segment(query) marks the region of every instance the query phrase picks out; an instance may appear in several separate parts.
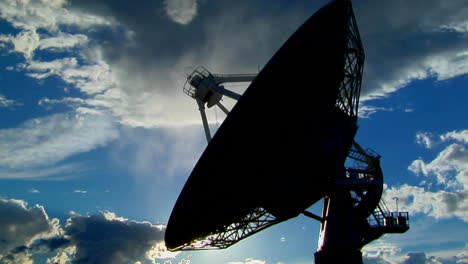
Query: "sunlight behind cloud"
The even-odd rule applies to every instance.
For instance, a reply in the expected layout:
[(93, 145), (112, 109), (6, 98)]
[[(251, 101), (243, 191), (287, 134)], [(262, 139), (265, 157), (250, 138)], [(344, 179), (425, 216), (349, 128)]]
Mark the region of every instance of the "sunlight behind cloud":
[(173, 21), (183, 25), (189, 24), (194, 18), (197, 14), (197, 9), (198, 5), (197, 0), (164, 0), (165, 10), (167, 14)]

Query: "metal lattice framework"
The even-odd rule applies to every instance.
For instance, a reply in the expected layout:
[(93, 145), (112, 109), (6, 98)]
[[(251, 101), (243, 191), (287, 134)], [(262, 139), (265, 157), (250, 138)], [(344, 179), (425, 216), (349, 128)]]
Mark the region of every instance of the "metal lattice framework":
[(357, 25), (352, 9), (348, 9), (350, 19), (348, 21), (346, 39), (345, 55), (344, 77), (340, 86), (339, 91), (340, 96), (339, 96), (335, 105), (349, 115), (357, 119), (360, 92), (363, 70), (365, 56)]
[[(348, 158), (354, 162), (353, 166), (347, 168), (347, 177), (344, 182), (348, 183), (350, 187), (350, 191), (354, 201), (353, 208), (355, 214), (360, 214), (364, 219), (370, 216), (378, 204), (378, 202), (381, 198), (383, 190), (383, 175), (380, 166), (380, 155), (371, 149), (364, 150), (358, 143), (354, 142), (348, 154)], [(350, 186), (356, 186), (353, 188)]]
[(252, 235), (269, 227), (280, 222), (272, 215), (262, 208), (256, 208), (239, 221), (223, 228), (201, 240), (196, 240), (189, 244), (183, 246), (176, 250), (189, 250), (212, 249), (223, 249), (228, 247), (242, 239)]

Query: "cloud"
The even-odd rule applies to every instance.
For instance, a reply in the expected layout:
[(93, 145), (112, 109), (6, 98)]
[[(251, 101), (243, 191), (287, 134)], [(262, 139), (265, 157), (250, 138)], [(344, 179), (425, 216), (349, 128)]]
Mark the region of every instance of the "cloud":
[[(39, 205), (28, 208), (26, 202), (19, 200), (10, 200), (0, 199), (0, 248), (0, 263), (10, 264), (17, 263), (34, 263), (34, 254), (41, 253), (51, 254), (55, 252), (55, 256), (48, 259), (47, 263), (106, 263), (125, 264), (130, 263), (155, 264), (157, 259), (163, 259), (174, 258), (178, 253), (168, 252), (163, 241), (165, 226), (152, 224), (148, 222), (139, 222), (116, 216), (114, 213), (107, 211), (88, 216), (83, 216), (73, 213), (64, 227), (60, 227), (58, 219), (49, 219), (43, 207)], [(187, 259), (180, 263), (190, 263)]]
[(72, 257), (74, 253), (76, 250), (76, 248), (72, 246), (68, 247), (67, 247), (59, 251), (56, 256), (47, 259), (47, 264), (70, 264), (72, 260)]
[(73, 193), (78, 193), (85, 194), (88, 192), (85, 190), (74, 190)]
[(468, 151), (465, 144), (455, 143), (450, 145), (441, 151), (435, 159), (428, 163), (427, 163), (420, 159), (412, 162), (414, 163), (408, 168), (414, 172), (422, 172), (425, 176), (434, 175), (437, 177), (438, 183), (444, 184), (455, 187), (459, 185), (460, 188), (465, 188), (468, 182), (466, 178), (468, 174)]
[(28, 191), (31, 193), (40, 193), (40, 191), (36, 189), (33, 188)]
[(189, 24), (194, 18), (197, 14), (197, 7), (198, 5), (197, 0), (164, 0), (165, 10), (167, 14), (173, 21), (183, 25)]
[(0, 2), (0, 9), (2, 10), (1, 17), (17, 28), (34, 31), (39, 28), (54, 31), (59, 31), (59, 25), (75, 25), (81, 28), (89, 28), (93, 26), (108, 25), (112, 24), (114, 22), (110, 18), (106, 18), (83, 13), (76, 11), (71, 11), (66, 8), (67, 0), (24, 0), (20, 1), (14, 0), (5, 0)]
[(38, 79), (44, 79), (53, 76), (57, 76), (67, 83), (78, 89), (85, 94), (91, 95), (103, 92), (115, 86), (114, 77), (109, 68), (109, 65), (99, 59), (99, 54), (93, 54), (96, 56), (94, 61), (92, 61), (87, 65), (80, 65), (77, 58), (73, 57), (69, 57), (50, 61), (30, 61), (22, 67), (28, 71), (28, 76)]
[(443, 141), (453, 140), (458, 141), (463, 143), (468, 144), (468, 130), (464, 130), (460, 131), (455, 131), (449, 132), (445, 134), (440, 136), (440, 139)]
[[(168, 129), (146, 129), (146, 130), (126, 128), (122, 129), (119, 140), (114, 144), (114, 148), (111, 154), (115, 164), (139, 178), (143, 178), (147, 180), (154, 180), (156, 175), (161, 175), (156, 179), (160, 182), (165, 177), (172, 177), (181, 173), (185, 173), (193, 167), (206, 145), (206, 140), (204, 137), (202, 128), (198, 126), (187, 126), (183, 127), (176, 127)], [(155, 160), (160, 161), (155, 164)]]
[(28, 208), (26, 202), (19, 200), (10, 200), (0, 199), (0, 228), (0, 263), (32, 263), (31, 254), (26, 250), (35, 240), (42, 239), (47, 239), (54, 236), (60, 235), (62, 231), (59, 225), (58, 219), (50, 219), (42, 206), (38, 205)]
[(387, 203), (391, 202), (392, 197), (399, 197), (399, 206), (402, 211), (408, 211), (412, 214), (421, 213), (437, 218), (444, 218), (457, 217), (466, 222), (468, 222), (468, 212), (467, 214), (468, 206), (468, 190), (452, 191), (446, 191), (442, 190), (438, 191), (428, 191), (423, 187), (411, 186), (406, 184), (401, 186), (385, 189), (385, 194), (384, 199)]
[(89, 168), (85, 167), (86, 163), (78, 163), (74, 163), (62, 164), (54, 164), (49, 166), (37, 167), (30, 167), (8, 168), (0, 168), (0, 179), (13, 179), (36, 180), (48, 180), (52, 181), (69, 179), (89, 171)]
[(428, 149), (432, 148), (434, 144), (433, 140), (431, 138), (431, 134), (426, 132), (418, 132), (416, 135), (416, 143)]
[[(156, 16), (145, 16), (136, 6), (122, 16), (123, 7), (114, 8), (104, 3), (107, 11), (99, 14), (110, 14), (134, 33), (135, 46), (130, 49), (123, 43), (115, 43), (105, 56), (112, 68), (124, 68), (126, 72), (134, 72), (138, 78), (138, 83), (149, 84), (154, 89), (144, 89), (152, 94), (162, 91), (169, 93), (167, 86), (176, 89), (176, 82), (166, 77), (179, 67), (206, 65), (214, 71), (232, 73), (243, 71), (254, 71), (257, 65), (263, 65), (281, 44), (307, 17), (317, 6), (300, 7), (293, 4), (288, 6), (288, 14), (276, 14), (273, 10), (261, 6), (261, 2), (253, 4), (238, 0), (235, 7), (228, 3), (210, 5), (211, 10), (198, 17), (198, 23), (188, 30), (168, 26)], [(441, 80), (467, 73), (466, 40), (463, 36), (463, 26), (456, 32), (441, 29), (449, 25), (462, 25), (467, 19), (462, 15), (466, 8), (463, 1), (452, 1), (449, 6), (442, 1), (433, 0), (428, 2), (415, 1), (410, 3), (403, 2), (387, 1), (382, 4), (356, 3), (355, 7), (362, 37), (368, 54), (367, 59), (363, 91), (364, 99), (376, 98), (386, 96), (416, 79), (423, 79), (435, 76)], [(401, 10), (416, 10), (422, 10), (421, 15), (416, 17)], [(157, 33), (149, 34), (148, 23), (158, 28)], [(162, 36), (170, 39), (164, 43), (171, 43), (171, 47), (160, 42)], [(144, 74), (145, 70), (162, 74), (157, 76)], [(381, 9), (390, 10), (384, 14), (376, 16)], [(250, 12), (261, 8), (263, 12), (254, 14)], [(184, 45), (184, 39), (190, 39), (190, 46)], [(89, 10), (94, 6), (90, 4), (85, 9)], [(188, 7), (193, 1), (185, 1)], [(231, 9), (230, 13), (222, 12)]]
[(63, 50), (77, 46), (87, 43), (88, 39), (85, 35), (79, 34), (68, 34), (61, 32), (57, 33), (56, 37), (41, 38), (39, 34), (34, 30), (23, 30), (15, 36), (9, 35), (0, 35), (0, 42), (9, 43), (13, 44), (13, 49), (9, 52), (15, 52), (22, 53), (26, 59), (32, 59), (36, 50), (53, 50), (58, 51)]
[(400, 263), (403, 264), (445, 264), (466, 263), (468, 259), (466, 252), (465, 253), (461, 253), (452, 257), (444, 258), (433, 256), (427, 256), (426, 253), (422, 252), (411, 252), (407, 254), (405, 259)]
[[(46, 28), (52, 36), (42, 39), (24, 51), (27, 55), (33, 52), (33, 47), (80, 47), (80, 56), (87, 63), (74, 63), (72, 57), (48, 62), (31, 61), (26, 67), (31, 77), (41, 79), (56, 75), (88, 95), (93, 95), (86, 103), (89, 109), (104, 107), (115, 116), (118, 121), (129, 126), (153, 127), (183, 125), (198, 123), (198, 117), (189, 102), (180, 91), (184, 79), (183, 72), (185, 67), (204, 65), (216, 72), (226, 73), (255, 72), (258, 65), (264, 65), (287, 37), (317, 8), (319, 4), (293, 4), (288, 6), (288, 12), (265, 8), (261, 2), (239, 1), (234, 4), (227, 2), (213, 4), (189, 26), (183, 27), (168, 22), (154, 10), (163, 10), (174, 20), (180, 23), (189, 23), (201, 8), (197, 1), (167, 0), (163, 3), (127, 4), (112, 5), (110, 1), (75, 1), (67, 5), (62, 1), (40, 7), (34, 0), (28, 6), (9, 0), (3, 6), (8, 9), (2, 16), (14, 26), (32, 34), (38, 28)], [(384, 97), (415, 79), (422, 79), (434, 76), (441, 80), (467, 73), (466, 38), (462, 38), (466, 18), (462, 14), (466, 8), (462, 0), (452, 1), (450, 5), (438, 0), (424, 2), (416, 1), (410, 3), (387, 1), (381, 5), (356, 3), (355, 8), (368, 55), (363, 93), (363, 100)], [(83, 29), (94, 26), (107, 27), (106, 33), (109, 39), (99, 40), (87, 31), (72, 34), (58, 31), (58, 25), (77, 25)], [(42, 9), (55, 11), (50, 19), (37, 14)], [(380, 111), (385, 109), (363, 106), (361, 113)], [(416, 17), (401, 10), (421, 10), (421, 15)], [(380, 16), (374, 16), (383, 8), (390, 11)], [(41, 23), (30, 23), (34, 19)], [(69, 12), (68, 16), (60, 15)], [(254, 12), (260, 8), (262, 12)]]
[[(199, 6), (197, 21), (185, 27), (169, 24), (161, 17), (147, 12), (163, 8), (166, 12), (170, 6), (184, 14), (181, 10), (195, 10), (196, 1), (184, 1), (184, 6), (180, 5), (181, 1), (166, 1), (161, 8), (158, 4), (113, 6), (107, 1), (90, 1), (71, 4), (83, 10), (104, 16), (113, 16), (128, 32), (133, 32), (130, 46), (127, 41), (116, 41), (103, 51), (103, 58), (112, 70), (124, 73), (117, 75), (115, 84), (124, 102), (120, 106), (112, 104), (111, 108), (116, 109), (123, 105), (126, 111), (115, 111), (125, 125), (149, 127), (164, 126), (197, 121), (188, 103), (179, 92), (182, 85), (184, 68), (204, 65), (215, 72), (228, 73), (255, 72), (258, 65), (264, 65), (287, 37), (317, 8), (319, 4), (293, 4), (288, 6), (288, 12), (282, 12), (262, 6), (263, 2), (236, 1), (235, 5), (225, 2), (210, 5), (210, 9), (203, 9)], [(363, 101), (387, 96), (413, 80), (434, 77), (441, 80), (461, 75), (467, 72), (468, 59), (465, 55), (467, 44), (462, 32), (443, 29), (444, 25), (462, 25), (466, 19), (462, 14), (466, 8), (463, 1), (452, 1), (449, 6), (442, 1), (433, 0), (428, 2), (415, 1), (410, 3), (387, 1), (382, 4), (356, 3), (355, 8), (367, 54), (363, 95)], [(363, 107), (361, 113), (380, 111), (388, 110), (372, 107)], [(401, 10), (421, 10), (421, 16), (416, 16)], [(380, 16), (375, 16), (383, 8), (390, 11)], [(262, 12), (253, 12), (261, 8)]]
[(362, 118), (370, 118), (370, 116), (377, 112), (384, 111), (394, 111), (394, 109), (392, 108), (379, 107), (366, 104), (364, 104), (364, 103), (360, 105), (359, 110), (359, 117)]
[(430, 190), (430, 186), (412, 186), (407, 184), (397, 187), (385, 188), (384, 199), (391, 201), (392, 197), (398, 196), (402, 204), (402, 210), (407, 210), (413, 213), (421, 212), (437, 218), (442, 218), (457, 217), (468, 223), (468, 154), (466, 137), (467, 130), (462, 131), (454, 131), (446, 133), (441, 136), (442, 142), (455, 141), (447, 146), (430, 162), (426, 162), (420, 158), (412, 162), (408, 169), (418, 175), (423, 174), (429, 182), (434, 181), (441, 188), (436, 191)]
[(89, 39), (86, 35), (80, 34), (71, 34), (60, 32), (56, 35), (57, 36), (46, 38), (42, 38), (39, 43), (39, 49), (49, 49), (60, 50), (74, 47), (83, 45), (87, 43)]
[[(377, 3), (359, 2), (354, 3), (357, 21), (359, 25), (366, 52), (366, 64), (364, 72), (363, 89), (363, 100), (385, 97), (414, 80), (432, 78), (443, 80), (468, 73), (468, 66), (466, 28), (460, 25), (466, 25), (467, 21), (466, 14), (467, 8), (463, 0), (453, 1), (449, 4), (442, 0), (418, 1), (407, 2), (386, 1)], [(418, 10), (418, 16), (414, 16), (409, 10)], [(383, 14), (380, 10), (386, 10)]]
[[(241, 1), (212, 3), (209, 8), (204, 8), (196, 1), (184, 1), (146, 2), (139, 5), (121, 2), (117, 5), (111, 1), (74, 1), (68, 4), (63, 1), (47, 2), (32, 1), (22, 2), (8, 0), (0, 3), (1, 17), (21, 32), (14, 37), (20, 39), (18, 48), (28, 59), (17, 68), (27, 71), (28, 76), (42, 81), (53, 76), (60, 78), (67, 84), (67, 89), (75, 89), (79, 92), (77, 97), (45, 98), (39, 102), (48, 107), (58, 104), (67, 104), (77, 115), (106, 116), (108, 123), (119, 123), (125, 126), (151, 128), (179, 128), (200, 123), (195, 103), (180, 91), (185, 79), (184, 70), (187, 66), (205, 65), (214, 72), (225, 73), (256, 72), (259, 65), (264, 65), (279, 47), (310, 14), (318, 8), (319, 3), (294, 3), (288, 6), (288, 13), (282, 8), (266, 8), (261, 2)], [(388, 1), (381, 5), (356, 3), (355, 8), (367, 54), (363, 100), (386, 96), (412, 80), (435, 76), (440, 80), (466, 73), (466, 38), (461, 37), (464, 29), (464, 1), (452, 1), (450, 5), (443, 5), (443, 1), (432, 0), (428, 2), (408, 3)], [(51, 53), (74, 47), (73, 53), (50, 60), (44, 60), (34, 57), (34, 52), (39, 48)], [(384, 109), (364, 105), (362, 113), (380, 111)], [(400, 10), (421, 10), (421, 16), (414, 16)], [(380, 16), (375, 16), (383, 7), (390, 11)], [(167, 16), (179, 22), (168, 21)], [(94, 143), (89, 149), (100, 146)], [(96, 30), (106, 34), (95, 34)], [(178, 23), (188, 23), (184, 27)]]
[(251, 258), (246, 258), (248, 259), (244, 259), (246, 260), (242, 262), (230, 262), (227, 264), (266, 264), (266, 261), (262, 260), (255, 259)]
[[(124, 124), (128, 126), (153, 128), (199, 124), (199, 117), (196, 111), (196, 104), (180, 91), (185, 80), (184, 71), (186, 67), (201, 65), (212, 65), (212, 69), (219, 72), (234, 72), (257, 71), (257, 65), (264, 64), (274, 50), (269, 46), (270, 42), (280, 43), (274, 34), (278, 28), (293, 28), (289, 25), (280, 23), (270, 24), (269, 20), (282, 14), (255, 15), (251, 14), (241, 16), (214, 12), (211, 16), (210, 23), (205, 19), (199, 24), (194, 24), (193, 28), (183, 27), (173, 23), (168, 23), (165, 18), (148, 12), (152, 10), (174, 8), (178, 10), (196, 6), (197, 1), (182, 1), (185, 6), (179, 6), (178, 1), (167, 1), (162, 6), (155, 3), (149, 3), (142, 5), (124, 4), (115, 6), (106, 1), (87, 1), (83, 2), (74, 2), (71, 7), (104, 16), (112, 16), (121, 26), (123, 32), (132, 32), (131, 39), (111, 38), (105, 47), (98, 45), (92, 48), (102, 55), (102, 61), (107, 64), (114, 78), (113, 86), (102, 94), (96, 95), (93, 99), (105, 105)], [(240, 12), (251, 12), (247, 3), (232, 6)], [(294, 15), (289, 14), (290, 21), (297, 21)], [(252, 48), (256, 45), (266, 47), (260, 50)], [(216, 4), (214, 8), (226, 10)], [(85, 58), (95, 58), (97, 56), (89, 56)], [(92, 64), (94, 60), (90, 59), (88, 63)], [(186, 43), (186, 38), (193, 39)], [(86, 103), (94, 103), (91, 99)], [(211, 36), (206, 38), (201, 36)]]
[(15, 106), (19, 106), (22, 105), (22, 104), (10, 99), (7, 99), (5, 96), (1, 95), (0, 96), (0, 107), (6, 108), (10, 108)]
[(77, 164), (56, 164), (71, 156), (80, 153), (86, 152), (100, 146), (102, 146), (115, 139), (119, 133), (116, 127), (106, 116), (86, 114), (80, 115), (75, 115), (68, 113), (50, 115), (46, 117), (29, 120), (19, 126), (19, 127), (0, 130), (0, 175), (9, 178), (8, 173), (21, 175), (22, 170), (34, 169), (37, 178), (52, 173), (64, 172), (76, 169)]
[[(362, 253), (363, 251), (363, 260), (364, 264), (447, 264), (464, 263), (467, 259), (468, 255), (465, 248), (459, 248), (455, 250), (449, 250), (437, 252), (405, 252), (399, 247), (391, 243), (385, 242), (385, 239), (381, 239), (363, 247)], [(436, 244), (440, 246), (440, 242)]]
[(39, 45), (39, 36), (36, 32), (31, 30), (26, 30), (28, 31), (23, 31), (19, 33), (16, 37), (12, 38), (11, 41), (12, 42), (14, 46), (14, 50), (17, 52), (23, 53), (26, 58), (30, 58), (32, 57), (35, 50)]
[(409, 252), (403, 257), (394, 257), (376, 256), (372, 257), (366, 256), (363, 257), (363, 263), (366, 264), (449, 264), (464, 263), (468, 260), (466, 254), (461, 253), (457, 255), (449, 257), (445, 257), (427, 256), (427, 254), (423, 252)]
[(155, 258), (160, 258), (165, 257), (165, 248), (162, 244), (165, 226), (155, 226), (148, 222), (138, 222), (119, 217), (110, 212), (101, 212), (97, 214), (89, 216), (72, 216), (67, 222), (65, 229), (65, 236), (69, 241), (67, 245), (73, 245), (75, 248), (72, 263), (134, 263), (138, 261), (142, 263), (155, 263)]

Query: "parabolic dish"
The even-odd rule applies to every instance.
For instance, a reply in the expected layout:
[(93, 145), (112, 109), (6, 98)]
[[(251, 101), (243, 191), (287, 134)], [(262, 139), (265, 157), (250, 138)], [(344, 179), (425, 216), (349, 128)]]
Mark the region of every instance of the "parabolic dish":
[(193, 170), (178, 199), (171, 215), (165, 235), (166, 246), (172, 250), (208, 248), (225, 248), (241, 239), (272, 225), (296, 216), (325, 196), (336, 179), (345, 173), (344, 163), (357, 129), (356, 116), (364, 56), (350, 1), (333, 1), (311, 16), (289, 39), (271, 59), (250, 85), (212, 139)]

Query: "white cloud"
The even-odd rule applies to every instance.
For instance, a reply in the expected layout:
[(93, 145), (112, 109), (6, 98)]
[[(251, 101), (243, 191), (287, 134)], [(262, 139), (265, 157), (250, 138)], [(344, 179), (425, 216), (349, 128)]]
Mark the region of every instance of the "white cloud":
[(389, 243), (382, 242), (381, 239), (370, 244), (365, 246), (362, 251), (363, 255), (363, 260), (365, 264), (394, 264), (398, 263), (399, 256), (402, 250), (397, 246), (393, 244)]
[(83, 173), (89, 169), (82, 163), (71, 163), (69, 164), (59, 165), (55, 165), (48, 167), (34, 167), (10, 168), (12, 169), (4, 168), (0, 168), (0, 179), (20, 179), (43, 180), (64, 180), (72, 178)]
[(79, 34), (70, 34), (59, 32), (53, 37), (41, 38), (39, 34), (37, 34), (35, 30), (23, 30), (15, 36), (7, 35), (0, 35), (0, 42), (10, 43), (13, 44), (13, 49), (9, 52), (15, 52), (22, 53), (27, 60), (32, 59), (36, 50), (53, 50), (58, 51), (83, 45), (87, 43), (88, 39), (85, 35)]
[(435, 77), (439, 81), (445, 80), (468, 73), (468, 48), (467, 50), (430, 54), (426, 55), (427, 57), (407, 67), (399, 70), (394, 79), (380, 82), (378, 88), (362, 97), (362, 101), (364, 102), (368, 100), (388, 97), (392, 93), (406, 86), (410, 83), (416, 80), (423, 80), (431, 77)]
[(56, 75), (61, 76), (64, 71), (76, 68), (78, 65), (77, 59), (73, 57), (67, 57), (69, 58), (58, 59), (51, 61), (33, 61), (35, 60), (30, 61), (22, 66), (29, 71), (29, 76), (35, 78), (39, 79), (43, 79), (48, 77), (52, 75)]
[(246, 258), (248, 259), (244, 259), (246, 260), (242, 262), (228, 262), (228, 264), (266, 264), (266, 261), (262, 260), (255, 259), (253, 258)]
[(4, 107), (8, 108), (10, 107), (17, 106), (21, 105), (21, 104), (13, 100), (9, 99), (8, 100), (5, 96), (1, 95), (0, 96), (0, 107)]
[(460, 184), (464, 186), (458, 186), (459, 188), (467, 186), (468, 182), (466, 176), (468, 173), (468, 150), (461, 144), (455, 143), (448, 146), (442, 151), (439, 154), (435, 159), (428, 163), (421, 160), (414, 161), (410, 167), (410, 171), (416, 161), (421, 169), (420, 171), (425, 175), (434, 175), (437, 177), (438, 183), (445, 184), (449, 186), (455, 187)]
[(401, 185), (403, 186), (385, 189), (384, 199), (387, 203), (391, 202), (393, 197), (399, 197), (399, 203), (400, 211), (408, 211), (412, 214), (421, 213), (437, 218), (444, 218), (457, 217), (468, 223), (468, 191), (464, 190), (460, 191), (443, 191), (443, 190), (434, 192), (428, 191), (422, 187), (406, 185)]
[(458, 32), (463, 33), (468, 31), (468, 19), (466, 19), (466, 16), (462, 16), (452, 18), (453, 22), (451, 22), (445, 25), (441, 25), (440, 28), (442, 30), (452, 30)]
[(448, 257), (439, 257), (435, 256), (422, 252), (410, 252), (403, 256), (388, 256), (384, 255), (374, 256), (364, 255), (363, 260), (363, 264), (445, 264), (466, 263), (467, 260), (466, 253), (462, 253)]
[[(0, 129), (0, 168), (11, 171), (32, 168), (37, 168), (39, 174), (41, 169), (48, 169), (44, 166), (51, 166), (75, 154), (86, 152), (97, 147), (102, 146), (117, 138), (119, 132), (113, 123), (106, 116), (98, 115), (75, 115), (68, 113), (56, 114), (42, 118), (29, 120), (16, 128)], [(52, 169), (71, 169), (68, 167), (74, 165), (64, 165)]]
[(455, 140), (463, 143), (468, 144), (468, 130), (464, 130), (460, 131), (455, 131), (449, 132), (445, 134), (440, 136), (441, 140), (446, 141), (451, 140)]
[(431, 140), (432, 135), (430, 133), (424, 132), (418, 132), (416, 135), (416, 143), (424, 147), (429, 149), (433, 147), (434, 143), (432, 139)]
[(194, 18), (197, 14), (197, 9), (198, 5), (197, 0), (164, 0), (165, 10), (167, 14), (173, 21), (183, 25), (189, 24)]
[(39, 43), (39, 35), (33, 30), (29, 30), (27, 31), (23, 31), (19, 33), (16, 37), (12, 39), (12, 42), (16, 51), (22, 53), (23, 53), (26, 58), (30, 58), (33, 56), (34, 50), (38, 47)]
[(36, 189), (33, 188), (28, 191), (31, 193), (40, 193), (40, 191)]
[(434, 179), (441, 189), (437, 191), (429, 190), (429, 187), (419, 186), (403, 185), (399, 187), (386, 188), (384, 195), (384, 199), (391, 202), (392, 197), (398, 196), (402, 205), (402, 210), (407, 210), (414, 213), (421, 212), (437, 218), (442, 218), (457, 217), (468, 223), (468, 153), (466, 137), (467, 137), (467, 130), (449, 132), (441, 136), (442, 142), (457, 141), (447, 146), (430, 162), (426, 162), (420, 158), (412, 162), (408, 169), (416, 174), (422, 174), (426, 176), (427, 181)]
[[(435, 55), (429, 58), (425, 61), (425, 65), (429, 72), (433, 75), (437, 76), (437, 80), (444, 80), (448, 79), (468, 73), (468, 49), (458, 53), (445, 54)], [(466, 29), (465, 33), (468, 32)]]
[(82, 34), (71, 34), (60, 32), (56, 35), (57, 36), (46, 38), (41, 38), (38, 47), (40, 49), (56, 49), (58, 50), (70, 48), (83, 45), (87, 43), (89, 39), (88, 38), (88, 37)]
[(78, 193), (85, 194), (88, 192), (85, 190), (74, 190), (73, 193)]
[(395, 109), (391, 108), (380, 107), (369, 105), (364, 103), (360, 105), (359, 109), (359, 113), (358, 113), (360, 118), (370, 118), (370, 116), (379, 111), (392, 111)]
[(70, 57), (48, 61), (36, 61), (32, 60), (22, 66), (28, 71), (28, 76), (38, 79), (44, 79), (54, 75), (59, 77), (67, 83), (77, 88), (82, 92), (89, 95), (92, 95), (103, 92), (116, 86), (116, 83), (114, 75), (111, 71), (109, 65), (101, 59), (99, 58), (99, 54), (95, 53), (96, 57), (86, 65), (80, 65), (76, 57)]
[(426, 163), (421, 159), (416, 159), (418, 160), (414, 160), (408, 168), (410, 171), (417, 175), (421, 175), (422, 174), (427, 176), (428, 175), (428, 171), (426, 167)]
[(67, 1), (63, 0), (26, 0), (22, 1), (12, 0), (5, 0), (0, 2), (1, 17), (17, 28), (34, 31), (39, 28), (54, 31), (58, 31), (58, 25), (75, 25), (81, 28), (89, 28), (93, 26), (104, 25), (111, 25), (115, 22), (111, 19), (83, 13), (79, 11), (72, 11), (66, 8)]

